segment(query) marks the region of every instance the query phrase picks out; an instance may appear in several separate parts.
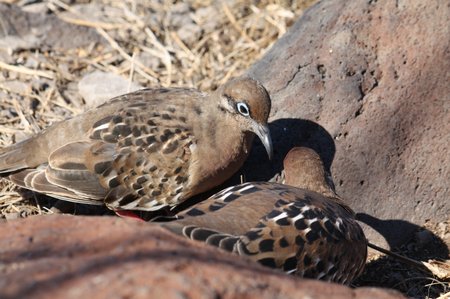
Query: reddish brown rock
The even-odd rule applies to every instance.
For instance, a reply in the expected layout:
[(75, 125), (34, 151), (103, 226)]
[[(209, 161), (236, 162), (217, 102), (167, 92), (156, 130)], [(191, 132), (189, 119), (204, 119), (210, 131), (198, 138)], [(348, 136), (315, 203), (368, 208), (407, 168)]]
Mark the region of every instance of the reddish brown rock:
[[(309, 9), (284, 37), (280, 39), (264, 57), (252, 67), (249, 73), (262, 81), (271, 94), (273, 101), (271, 130), (277, 155), (275, 160), (278, 164), (292, 145), (308, 145), (320, 151), (329, 165), (332, 161), (332, 171), (337, 190), (357, 212), (367, 213), (384, 220), (395, 220), (376, 224), (376, 229), (390, 236), (389, 244), (397, 245), (406, 239), (415, 227), (410, 223), (423, 224), (428, 218), (437, 221), (447, 220), (450, 210), (450, 190), (448, 186), (450, 179), (450, 59), (449, 40), (450, 30), (450, 6), (444, 1), (370, 1), (360, 0), (354, 1), (336, 0), (321, 2)], [(267, 164), (258, 168), (254, 177), (274, 170)], [(297, 117), (319, 123), (323, 128), (306, 121), (297, 121)], [(251, 168), (260, 155), (246, 164)], [(374, 231), (368, 231), (369, 238), (375, 238)]]
[(154, 225), (131, 220), (127, 221), (114, 217), (89, 217), (55, 216), (38, 216), (0, 224), (0, 298), (214, 298), (404, 298), (397, 293), (375, 288), (351, 289), (340, 285), (310, 280), (303, 280), (280, 273), (210, 247), (180, 238)]

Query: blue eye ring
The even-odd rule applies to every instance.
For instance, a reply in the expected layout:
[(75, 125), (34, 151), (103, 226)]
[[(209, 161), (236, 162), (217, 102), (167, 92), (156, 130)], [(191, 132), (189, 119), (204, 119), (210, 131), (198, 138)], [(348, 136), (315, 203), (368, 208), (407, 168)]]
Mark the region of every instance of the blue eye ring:
[(250, 111), (248, 105), (246, 103), (242, 102), (238, 102), (236, 105), (236, 108), (238, 112), (242, 115), (247, 117), (248, 116), (250, 115)]

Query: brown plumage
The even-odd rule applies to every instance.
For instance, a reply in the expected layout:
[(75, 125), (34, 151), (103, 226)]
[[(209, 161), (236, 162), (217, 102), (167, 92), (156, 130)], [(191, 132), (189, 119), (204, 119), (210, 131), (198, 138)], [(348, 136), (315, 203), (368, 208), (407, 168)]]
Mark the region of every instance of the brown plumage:
[(352, 210), (338, 197), (327, 183), (322, 163), (318, 155), (309, 148), (294, 148), (286, 157), (284, 163), (287, 184), (293, 184), (293, 186), (275, 183), (257, 182), (247, 183), (225, 189), (206, 200), (177, 215), (177, 220), (160, 224), (171, 231), (194, 240), (202, 241), (239, 255), (245, 256), (262, 264), (304, 277), (315, 278), (348, 284), (363, 271), (367, 253), (367, 241), (361, 228), (355, 220)]
[(177, 88), (167, 89), (146, 89), (114, 98), (108, 102), (71, 119), (55, 124), (30, 139), (0, 150), (0, 172), (19, 186), (65, 200), (90, 204), (105, 204), (113, 210), (137, 210), (152, 211), (167, 206), (175, 206), (190, 197), (220, 184), (240, 168), (248, 154), (255, 134), (261, 139), (269, 155), (272, 156), (272, 145), (267, 123), (271, 105), (269, 94), (261, 84), (251, 78), (239, 78), (230, 81), (211, 94), (192, 89)]

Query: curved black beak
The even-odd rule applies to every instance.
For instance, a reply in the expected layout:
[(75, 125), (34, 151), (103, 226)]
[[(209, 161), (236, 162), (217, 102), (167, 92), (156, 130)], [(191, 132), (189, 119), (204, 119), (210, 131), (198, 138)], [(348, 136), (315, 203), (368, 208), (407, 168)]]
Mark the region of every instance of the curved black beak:
[(266, 150), (270, 160), (272, 160), (273, 156), (273, 148), (272, 141), (269, 128), (268, 129), (268, 125), (264, 125), (257, 123), (255, 123), (254, 128), (254, 132), (260, 139)]

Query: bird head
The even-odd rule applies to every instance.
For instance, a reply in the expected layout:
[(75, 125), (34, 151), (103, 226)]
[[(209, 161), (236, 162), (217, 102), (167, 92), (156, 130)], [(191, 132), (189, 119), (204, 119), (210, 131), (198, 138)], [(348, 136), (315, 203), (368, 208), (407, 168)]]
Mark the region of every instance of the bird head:
[(258, 81), (251, 78), (238, 78), (229, 81), (217, 90), (220, 98), (219, 109), (223, 112), (228, 114), (239, 123), (239, 127), (246, 131), (252, 132), (259, 137), (267, 152), (271, 160), (273, 155), (273, 150), (271, 137), (267, 122), (269, 117), (271, 106), (271, 100), (269, 95), (265, 88)]
[(284, 166), (285, 184), (300, 188), (309, 190), (328, 196), (335, 196), (334, 190), (330, 185), (327, 179), (327, 175), (322, 161), (318, 153), (313, 150), (313, 149), (305, 147), (295, 147), (289, 151), (284, 160)]

